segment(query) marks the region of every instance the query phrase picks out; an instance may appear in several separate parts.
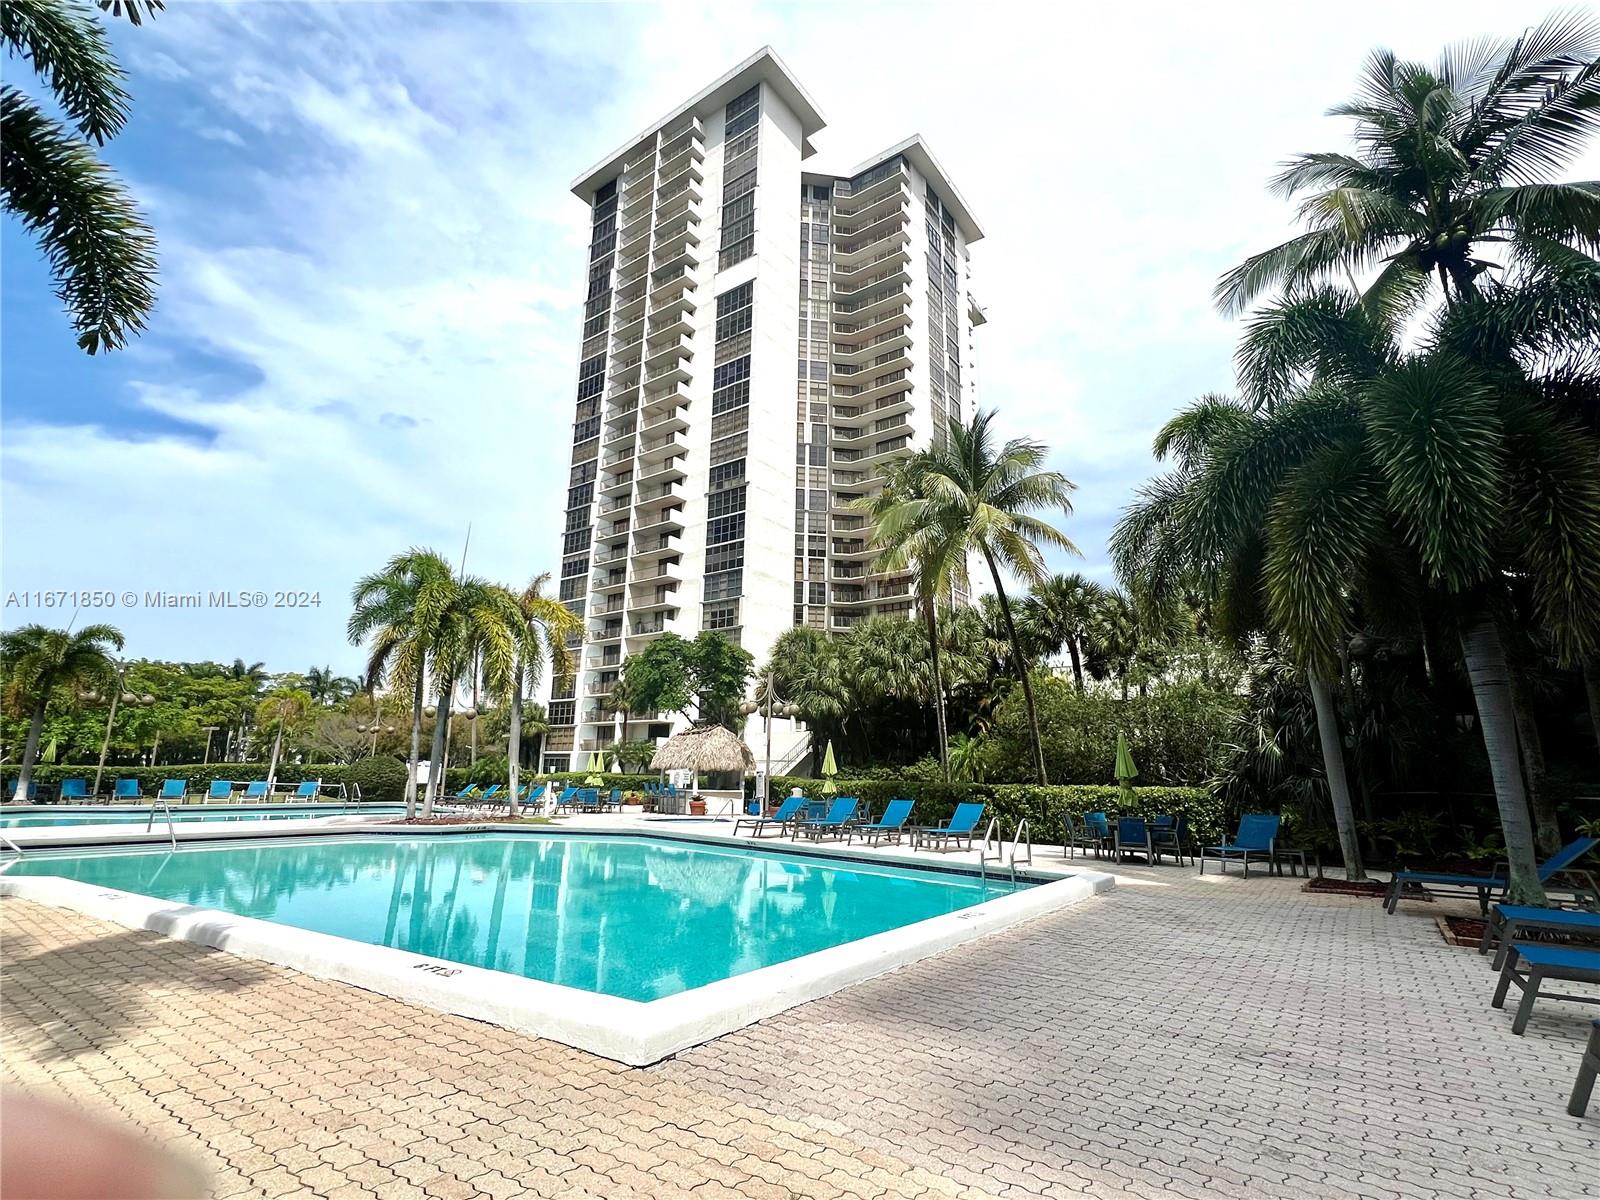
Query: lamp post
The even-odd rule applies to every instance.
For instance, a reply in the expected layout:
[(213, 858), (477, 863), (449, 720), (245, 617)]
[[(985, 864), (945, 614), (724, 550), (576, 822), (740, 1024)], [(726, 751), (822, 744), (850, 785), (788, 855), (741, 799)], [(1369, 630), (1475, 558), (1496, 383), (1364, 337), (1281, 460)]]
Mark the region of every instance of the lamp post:
[[(119, 663), (114, 687), (111, 694), (108, 715), (91, 796), (98, 796), (101, 781), (108, 752), (109, 741), (119, 703), (142, 706), (154, 704), (154, 697), (150, 695), (141, 696), (134, 693), (122, 691), (129, 663), (125, 662)], [(91, 697), (98, 699), (97, 695), (90, 693)]]
[(774, 715), (792, 719), (799, 715), (800, 709), (798, 705), (784, 700), (776, 689), (774, 672), (770, 670), (758, 681), (754, 697), (740, 705), (740, 713), (747, 716), (760, 713), (764, 716), (765, 736), (765, 751), (763, 768), (757, 791), (764, 812), (768, 801), (766, 793), (770, 784), (771, 752), (771, 723)]

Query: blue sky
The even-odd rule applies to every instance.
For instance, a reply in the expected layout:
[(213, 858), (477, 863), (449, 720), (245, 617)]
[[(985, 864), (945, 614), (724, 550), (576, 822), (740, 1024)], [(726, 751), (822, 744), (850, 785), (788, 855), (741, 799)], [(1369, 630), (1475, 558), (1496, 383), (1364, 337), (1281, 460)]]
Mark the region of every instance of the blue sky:
[[(104, 152), (134, 188), (161, 238), (162, 294), (148, 333), (126, 352), (90, 359), (77, 352), (33, 245), (9, 219), (0, 228), (1, 590), (313, 590), (322, 607), (268, 612), (113, 610), (136, 656), (266, 660), (274, 670), (361, 663), (342, 633), (351, 581), (408, 544), (457, 552), (472, 524), (471, 568), (512, 583), (556, 566), (554, 532), (564, 480), (588, 217), (566, 188), (576, 174), (758, 47), (771, 42), (817, 100), (830, 125), (817, 139), (820, 168), (844, 168), (916, 131), (927, 137), (989, 232), (973, 251), (974, 286), (990, 312), (978, 353), (982, 393), (1008, 433), (1039, 437), (1080, 490), (1067, 530), (1085, 553), (1079, 568), (1107, 579), (1105, 536), (1134, 487), (1151, 472), (1150, 435), (1180, 403), (1231, 384), (1232, 326), (1209, 307), (1210, 284), (1224, 268), (1289, 231), (1287, 207), (1264, 191), (1274, 164), (1293, 151), (1341, 146), (1344, 130), (1321, 112), (1350, 93), (1363, 57), (1376, 43), (1430, 59), (1445, 41), (1512, 30), (1545, 14), (1542, 3), (1355, 3), (1332, 10), (1285, 5), (1139, 6), (828, 5), (175, 4), (143, 28), (113, 27), (136, 107), (128, 129)], [(13, 605), (0, 614), (6, 627), (42, 616)], [(1598, 174), (1593, 154), (1573, 174)]]

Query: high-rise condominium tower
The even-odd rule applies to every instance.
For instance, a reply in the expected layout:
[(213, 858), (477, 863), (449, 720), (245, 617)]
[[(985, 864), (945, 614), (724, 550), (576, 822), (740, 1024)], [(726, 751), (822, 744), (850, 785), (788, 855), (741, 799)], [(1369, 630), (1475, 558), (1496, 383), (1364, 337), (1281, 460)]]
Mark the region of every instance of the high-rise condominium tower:
[[(755, 54), (576, 181), (572, 191), (591, 207), (592, 228), (558, 594), (586, 623), (576, 678), (553, 681), (544, 768), (565, 770), (622, 737), (621, 716), (608, 700), (623, 661), (668, 630), (689, 638), (717, 629), (763, 660), (780, 633), (796, 624), (837, 631), (874, 614), (914, 614), (908, 579), (874, 571), (869, 521), (849, 503), (880, 485), (884, 466), (973, 409), (972, 329), (985, 320), (968, 287), (968, 247), (982, 232), (920, 135), (898, 143), (841, 177), (808, 167), (822, 119), (809, 96), (769, 47)], [(682, 717), (628, 712), (628, 738), (666, 736)], [(801, 752), (799, 739), (788, 737), (774, 771)]]

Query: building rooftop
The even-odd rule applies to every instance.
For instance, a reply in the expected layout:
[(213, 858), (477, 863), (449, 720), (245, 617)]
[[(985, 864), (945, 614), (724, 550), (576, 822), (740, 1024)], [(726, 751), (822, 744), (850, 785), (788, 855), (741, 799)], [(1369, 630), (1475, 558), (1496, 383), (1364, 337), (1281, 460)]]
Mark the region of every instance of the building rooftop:
[(801, 121), (803, 138), (808, 138), (826, 125), (812, 98), (770, 45), (763, 47), (717, 80), (663, 117), (648, 126), (573, 182), (571, 191), (588, 203), (598, 188), (621, 173), (627, 156), (641, 141), (685, 114), (709, 115), (758, 82), (770, 86)]
[(908, 138), (869, 158), (849, 172), (850, 177), (860, 174), (898, 155), (904, 155), (918, 171), (933, 183), (942, 200), (955, 214), (963, 236), (969, 244), (983, 238), (983, 232), (959, 190), (934, 155), (921, 134), (913, 134)]

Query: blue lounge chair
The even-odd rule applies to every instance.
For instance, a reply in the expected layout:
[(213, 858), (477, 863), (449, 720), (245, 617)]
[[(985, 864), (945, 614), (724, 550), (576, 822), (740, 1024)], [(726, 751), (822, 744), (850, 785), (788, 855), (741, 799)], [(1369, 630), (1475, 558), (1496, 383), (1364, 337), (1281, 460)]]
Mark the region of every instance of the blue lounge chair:
[(120, 778), (115, 781), (113, 792), (115, 800), (143, 799), (139, 780), (135, 778)]
[(1113, 836), (1113, 862), (1121, 863), (1128, 856), (1135, 855), (1142, 856), (1148, 865), (1155, 865), (1156, 855), (1151, 829), (1143, 819), (1123, 817), (1118, 819)]
[(471, 799), (476, 796), (478, 789), (478, 784), (468, 784), (452, 796), (451, 799), (461, 801)]
[(187, 781), (183, 779), (169, 779), (164, 781), (158, 795), (159, 799), (170, 802), (176, 801), (180, 803), (185, 802), (187, 797)]
[(548, 792), (548, 785), (540, 784), (536, 788), (531, 783), (525, 788), (526, 796), (518, 801), (519, 805), (524, 805), (537, 809), (542, 809)]
[(1092, 849), (1098, 855), (1103, 847), (1103, 841), (1090, 830), (1085, 817), (1081, 815), (1076, 821), (1070, 812), (1063, 812), (1063, 835), (1062, 846), (1066, 857), (1074, 857), (1078, 849), (1083, 849), (1086, 853)]
[(8, 797), (8, 802), (37, 803), (39, 786), (37, 781), (30, 780), (25, 793), (19, 796), (20, 780), (13, 780)]
[(738, 837), (742, 828), (748, 826), (752, 836), (761, 837), (768, 826), (776, 826), (781, 837), (784, 830), (798, 820), (807, 803), (807, 798), (802, 795), (788, 797), (783, 800), (776, 811), (770, 816), (747, 817), (736, 820), (733, 835)]
[(802, 832), (815, 841), (825, 836), (843, 837), (849, 823), (855, 820), (860, 799), (853, 797), (839, 797), (832, 801), (826, 814), (820, 818), (796, 822), (793, 827), (793, 835), (796, 840)]
[[(1516, 941), (1510, 944), (1492, 1002), (1493, 1007), (1502, 1009), (1509, 984), (1516, 983), (1523, 993), (1513, 1021), (1512, 1032), (1518, 1036), (1524, 1033), (1536, 999), (1540, 997), (1560, 999), (1583, 1003), (1600, 1003), (1600, 995), (1580, 995), (1542, 991), (1543, 982), (1550, 979), (1600, 985), (1600, 951)], [(1519, 961), (1526, 964), (1526, 971), (1517, 971)]]
[(231, 781), (215, 780), (210, 783), (207, 794), (207, 801), (221, 800), (226, 801), (231, 800), (234, 785)]
[(1586, 1113), (1596, 1078), (1600, 1073), (1600, 1018), (1592, 1022), (1588, 1039), (1580, 1063), (1580, 1067), (1566, 1111), (1572, 1116), (1583, 1117)]
[(247, 781), (242, 798), (247, 801), (266, 799), (269, 793), (267, 781)]
[(1541, 932), (1562, 933), (1581, 933), (1600, 938), (1600, 913), (1535, 906), (1517, 906), (1496, 904), (1480, 941), (1479, 954), (1485, 954), (1493, 943), (1498, 946), (1492, 969), (1499, 971), (1502, 967), (1511, 942), (1529, 933)]
[(321, 780), (304, 780), (293, 790), (292, 799), (315, 799), (319, 797), (321, 789)]
[(971, 850), (978, 824), (982, 819), (986, 807), (985, 803), (965, 802), (958, 804), (950, 819), (939, 827), (922, 827), (913, 830), (913, 847), (924, 847), (937, 850), (942, 853), (953, 847)]
[(1208, 857), (1216, 860), (1224, 874), (1227, 861), (1236, 860), (1242, 862), (1244, 878), (1248, 878), (1251, 855), (1269, 864), (1269, 872), (1280, 822), (1280, 817), (1274, 814), (1251, 813), (1242, 815), (1234, 841), (1217, 846), (1203, 847), (1200, 858), (1200, 874), (1204, 874)]
[(557, 811), (575, 806), (579, 789), (573, 785), (564, 788), (556, 802)]
[(877, 845), (882, 839), (898, 843), (903, 839), (906, 824), (912, 812), (914, 801), (910, 799), (897, 798), (889, 801), (879, 821), (853, 826), (847, 833), (847, 842), (853, 842), (854, 837), (859, 834), (872, 845)]
[(504, 785), (494, 784), (485, 789), (476, 799), (476, 805), (494, 805), (504, 803), (499, 797)]
[(79, 777), (62, 779), (58, 799), (62, 802), (86, 802), (90, 799), (86, 779)]
[(1112, 849), (1114, 837), (1107, 814), (1103, 812), (1091, 812), (1083, 814), (1082, 819), (1085, 836), (1091, 843), (1097, 858), (1101, 857)]
[[(1405, 884), (1417, 884), (1436, 895), (1477, 899), (1482, 912), (1487, 915), (1491, 897), (1505, 892), (1509, 882), (1503, 864), (1497, 864), (1488, 875), (1396, 871), (1390, 881), (1384, 900), (1386, 912), (1394, 914)], [(1538, 876), (1546, 891), (1570, 895), (1581, 901), (1600, 902), (1600, 887), (1593, 876), (1585, 871), (1573, 871), (1573, 865), (1600, 843), (1600, 838), (1581, 837), (1564, 847), (1538, 868)], [(1556, 881), (1556, 875), (1571, 872), (1575, 877), (1569, 884)]]

